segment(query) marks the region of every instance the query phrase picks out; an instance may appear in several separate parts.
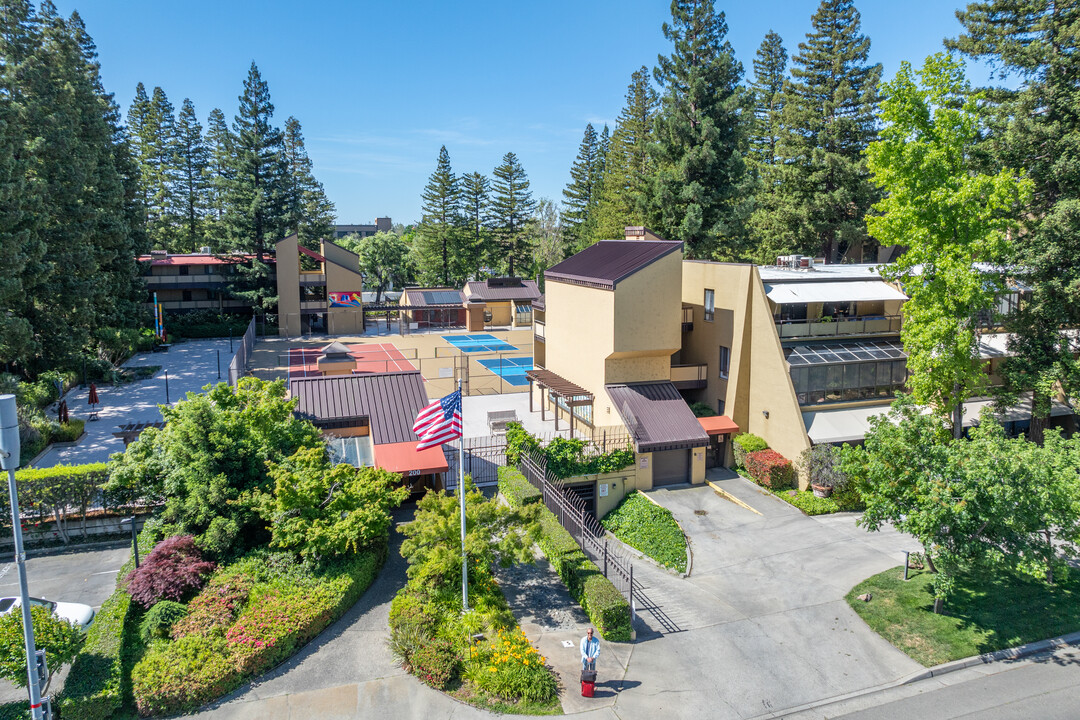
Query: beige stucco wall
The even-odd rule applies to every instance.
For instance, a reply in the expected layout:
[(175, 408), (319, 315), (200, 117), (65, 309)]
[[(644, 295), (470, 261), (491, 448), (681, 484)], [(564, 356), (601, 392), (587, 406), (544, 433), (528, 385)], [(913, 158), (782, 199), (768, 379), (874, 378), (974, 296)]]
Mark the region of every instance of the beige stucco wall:
[(618, 282), (614, 291), (615, 302), (613, 353), (644, 353), (669, 359), (680, 347), (680, 331), (682, 252), (677, 250), (654, 262), (632, 275)]
[[(328, 260), (324, 265), (326, 276), (326, 292), (362, 292), (363, 288), (362, 277), (359, 271), (359, 259), (357, 255), (329, 241), (323, 241), (321, 245), (322, 255)], [(327, 332), (332, 335), (363, 333), (363, 308), (342, 307), (330, 309), (327, 295)]]
[[(725, 414), (732, 418), (742, 431), (760, 435), (775, 450), (794, 462), (809, 443), (787, 365), (772, 317), (772, 310), (756, 267), (750, 265), (687, 261), (683, 266), (682, 302), (694, 306), (694, 329), (683, 334), (682, 363), (708, 363), (708, 387), (700, 394), (701, 400), (715, 408), (717, 398), (725, 398)], [(705, 288), (714, 289), (716, 314), (714, 322), (705, 322), (703, 301)], [(731, 348), (729, 375), (726, 381), (719, 377), (719, 345)]]
[(299, 261), (296, 235), (284, 239), (276, 243), (276, 268), (278, 303), (279, 334), (287, 336), (296, 336), (301, 333), (300, 314)]
[(492, 313), (491, 325), (502, 326), (511, 325), (513, 320), (512, 303), (504, 301), (490, 302), (486, 302), (486, 310)]
[(595, 396), (594, 419), (600, 425), (618, 424), (618, 415), (611, 416), (610, 401), (604, 388), (607, 358), (613, 353), (614, 293), (610, 291), (549, 281), (546, 287), (546, 333), (545, 368), (591, 392)]

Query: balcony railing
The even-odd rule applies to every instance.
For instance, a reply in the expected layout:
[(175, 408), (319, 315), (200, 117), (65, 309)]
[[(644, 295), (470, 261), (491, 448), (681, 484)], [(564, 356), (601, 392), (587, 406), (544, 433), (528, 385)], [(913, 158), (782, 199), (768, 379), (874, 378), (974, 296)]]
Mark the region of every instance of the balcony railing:
[(899, 333), (901, 329), (901, 316), (870, 316), (850, 318), (838, 318), (831, 320), (784, 320), (776, 321), (777, 332), (781, 339), (789, 339), (813, 337), (831, 337), (870, 334), (882, 334)]
[(151, 288), (185, 288), (200, 285), (210, 285), (225, 284), (227, 280), (225, 275), (216, 274), (186, 275), (150, 275), (144, 276), (147, 286)]
[(707, 364), (684, 364), (680, 365), (671, 365), (670, 378), (675, 387), (679, 389), (699, 389), (707, 386), (708, 372), (708, 368)]
[(533, 323), (535, 340), (546, 341), (545, 331), (546, 333), (545, 322), (538, 320), (534, 318)]
[(687, 331), (693, 329), (693, 322), (694, 318), (693, 307), (682, 307), (682, 330)]

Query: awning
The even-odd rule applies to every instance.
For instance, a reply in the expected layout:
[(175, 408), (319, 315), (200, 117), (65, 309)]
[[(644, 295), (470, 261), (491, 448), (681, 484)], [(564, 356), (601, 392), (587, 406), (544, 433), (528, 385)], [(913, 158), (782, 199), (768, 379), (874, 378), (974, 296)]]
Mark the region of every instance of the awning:
[(634, 439), (635, 448), (639, 453), (708, 446), (709, 437), (671, 381), (652, 382), (623, 384), (609, 384), (605, 387), (617, 411)]
[(730, 418), (724, 415), (708, 417), (699, 417), (698, 420), (702, 427), (708, 435), (712, 436), (716, 435), (737, 433), (740, 429)]
[[(807, 411), (802, 413), (805, 427), (811, 442), (815, 444), (825, 444), (862, 441), (870, 425), (870, 417), (888, 414), (890, 407), (886, 405), (877, 406), (832, 410)], [(1030, 420), (1031, 397), (1029, 392), (1020, 394), (1017, 404), (996, 415), (1001, 423)], [(969, 400), (963, 404), (963, 427), (971, 427), (977, 423), (983, 409), (994, 405), (993, 399)], [(1073, 415), (1073, 409), (1066, 404), (1054, 401), (1051, 408), (1051, 417)]]
[(387, 471), (401, 474), (403, 477), (448, 471), (448, 464), (441, 445), (417, 451), (418, 441), (405, 442), (374, 445), (375, 462), (376, 466)]
[(764, 283), (767, 298), (776, 304), (864, 301), (907, 300), (906, 295), (883, 281), (855, 281), (851, 282), (814, 282)]

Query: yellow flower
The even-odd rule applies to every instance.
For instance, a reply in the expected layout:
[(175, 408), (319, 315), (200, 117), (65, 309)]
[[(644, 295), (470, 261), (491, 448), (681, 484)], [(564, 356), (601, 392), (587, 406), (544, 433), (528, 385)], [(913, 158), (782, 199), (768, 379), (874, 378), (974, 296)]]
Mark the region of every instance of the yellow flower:
[(546, 663), (546, 658), (542, 656), (540, 658), (540, 662), (542, 663)]
[(527, 660), (528, 659), (524, 660), (524, 665), (528, 666), (529, 665), (529, 661)]
[(496, 668), (494, 667), (490, 667), (489, 670), (491, 672), (496, 672)]

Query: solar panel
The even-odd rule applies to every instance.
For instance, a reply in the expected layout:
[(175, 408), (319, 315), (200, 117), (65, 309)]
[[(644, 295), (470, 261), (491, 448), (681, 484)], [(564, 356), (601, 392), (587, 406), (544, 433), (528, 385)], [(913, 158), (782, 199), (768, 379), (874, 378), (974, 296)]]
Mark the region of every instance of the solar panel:
[(461, 297), (459, 293), (455, 291), (425, 291), (423, 295), (427, 304), (456, 304), (461, 302)]

